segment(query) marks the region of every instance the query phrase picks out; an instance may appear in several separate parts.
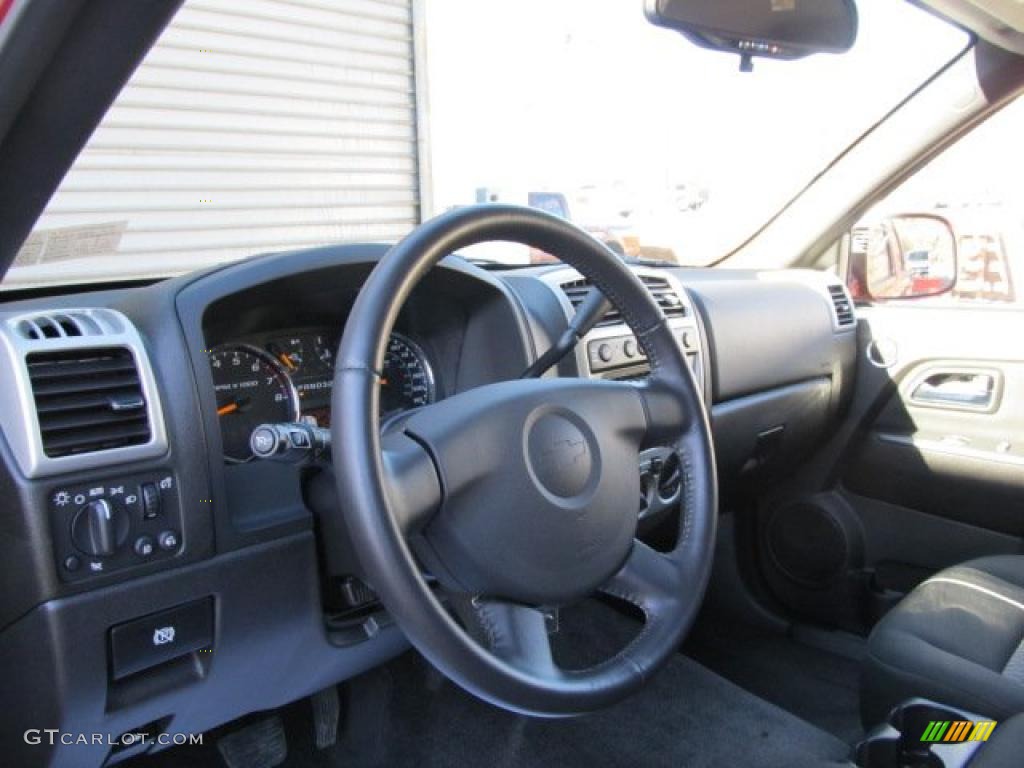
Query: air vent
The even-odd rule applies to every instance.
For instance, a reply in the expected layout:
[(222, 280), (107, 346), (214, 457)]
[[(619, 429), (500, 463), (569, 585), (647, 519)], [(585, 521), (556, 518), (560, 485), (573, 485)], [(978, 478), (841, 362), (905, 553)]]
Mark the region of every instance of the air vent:
[[(676, 292), (665, 278), (646, 275), (639, 275), (640, 279), (668, 318), (676, 318), (685, 317), (687, 313), (686, 307)], [(561, 284), (562, 289), (575, 311), (588, 295), (592, 287), (590, 281), (584, 278)], [(618, 309), (612, 308), (597, 325), (599, 327), (623, 324), (623, 319)]]
[(32, 352), (26, 359), (39, 426), (43, 451), (47, 457), (54, 458), (95, 452), (147, 443), (151, 436), (145, 397), (134, 357), (130, 349), (123, 347)]
[[(588, 280), (583, 278), (562, 284), (562, 289), (572, 306), (574, 311), (576, 311), (589, 294), (592, 286)], [(612, 307), (606, 315), (597, 323), (597, 327), (622, 324), (623, 320), (621, 314), (617, 308)]]
[(671, 287), (667, 279), (644, 275), (640, 278), (667, 318), (686, 317), (686, 308), (676, 291)]
[(834, 306), (837, 325), (840, 327), (848, 327), (854, 325), (856, 320), (852, 301), (843, 286), (834, 284), (828, 286), (829, 293)]
[(20, 317), (15, 324), (16, 333), (22, 338), (31, 341), (50, 339), (98, 336), (122, 332), (123, 328), (113, 313), (100, 310), (72, 310), (67, 312), (50, 313)]

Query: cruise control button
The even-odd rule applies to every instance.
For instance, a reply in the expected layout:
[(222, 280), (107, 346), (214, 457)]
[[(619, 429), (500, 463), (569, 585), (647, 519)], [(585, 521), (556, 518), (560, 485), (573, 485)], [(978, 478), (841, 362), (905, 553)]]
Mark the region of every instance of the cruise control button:
[(154, 551), (154, 543), (150, 536), (140, 536), (135, 542), (133, 547), (136, 554), (141, 557), (149, 557)]
[(81, 565), (80, 559), (74, 555), (70, 555), (62, 562), (66, 571), (73, 572), (77, 571)]
[(177, 549), (179, 545), (179, 541), (178, 534), (174, 531), (168, 530), (160, 533), (158, 537), (157, 542), (160, 548), (165, 551), (171, 551)]

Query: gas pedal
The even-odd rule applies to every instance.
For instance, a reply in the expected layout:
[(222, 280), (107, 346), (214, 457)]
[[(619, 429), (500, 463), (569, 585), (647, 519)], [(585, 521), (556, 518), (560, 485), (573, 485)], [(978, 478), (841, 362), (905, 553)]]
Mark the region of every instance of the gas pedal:
[(340, 702), (337, 687), (331, 686), (315, 693), (310, 697), (314, 722), (314, 739), (316, 748), (322, 750), (335, 745), (337, 741), (340, 715)]

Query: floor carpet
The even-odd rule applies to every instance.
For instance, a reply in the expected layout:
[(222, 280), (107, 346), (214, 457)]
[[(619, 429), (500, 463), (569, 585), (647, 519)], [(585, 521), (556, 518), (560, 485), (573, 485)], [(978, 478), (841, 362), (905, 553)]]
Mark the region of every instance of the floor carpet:
[(421, 660), (411, 657), (375, 673), (376, 680), (362, 682), (379, 687), (377, 695), (359, 697), (363, 707), (371, 700), (377, 703), (335, 749), (286, 763), (292, 766), (461, 766), (595, 768), (602, 766), (697, 768), (748, 766), (754, 768), (842, 765), (850, 750), (844, 742), (732, 684), (689, 659), (677, 655), (644, 691), (612, 709), (587, 717), (558, 721), (543, 721), (514, 716), (476, 700), (426, 668)]
[[(644, 767), (701, 768), (746, 766), (756, 768), (846, 765), (849, 747), (845, 742), (727, 680), (686, 656), (676, 654), (644, 690), (614, 708), (585, 717), (557, 721), (532, 719), (509, 714), (469, 696), (430, 667), (417, 653), (411, 652), (389, 664), (352, 681), (343, 688), (343, 724), (337, 745), (321, 751), (313, 748), (309, 702), (298, 702), (280, 712), (289, 739), (285, 768), (347, 768), (357, 766), (476, 768), (551, 766), (562, 768)], [(584, 665), (624, 644), (639, 626), (606, 606), (564, 613), (554, 650), (560, 663), (568, 667)], [(135, 764), (135, 768), (214, 765), (217, 758), (209, 739), (203, 750), (173, 750)]]
[(832, 652), (812, 643), (813, 638), (803, 639), (800, 633), (785, 635), (754, 631), (749, 628), (702, 619), (691, 634), (685, 646), (687, 655), (746, 690), (788, 711), (851, 744), (859, 740), (863, 734), (858, 708), (860, 663), (856, 656), (856, 639), (843, 635), (844, 653)]

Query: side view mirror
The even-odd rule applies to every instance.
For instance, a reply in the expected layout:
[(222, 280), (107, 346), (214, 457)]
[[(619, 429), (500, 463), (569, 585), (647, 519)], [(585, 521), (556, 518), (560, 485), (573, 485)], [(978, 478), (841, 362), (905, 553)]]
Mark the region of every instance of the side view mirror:
[(855, 297), (883, 300), (921, 298), (946, 294), (954, 288), (957, 278), (957, 238), (951, 223), (939, 215), (914, 213), (888, 217), (875, 226), (857, 228), (852, 237), (850, 265), (850, 288)]

